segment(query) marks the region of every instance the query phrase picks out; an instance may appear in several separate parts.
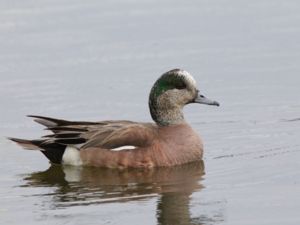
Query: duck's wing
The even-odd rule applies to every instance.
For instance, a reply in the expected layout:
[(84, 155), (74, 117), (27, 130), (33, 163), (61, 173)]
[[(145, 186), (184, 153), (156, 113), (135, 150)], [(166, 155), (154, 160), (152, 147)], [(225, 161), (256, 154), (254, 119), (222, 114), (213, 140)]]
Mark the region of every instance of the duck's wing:
[(107, 149), (115, 149), (124, 146), (145, 147), (150, 145), (156, 135), (156, 125), (149, 123), (140, 123), (129, 121), (120, 120), (118, 121), (104, 121), (96, 122), (74, 121), (69, 121), (39, 116), (29, 115), (35, 119), (35, 121), (47, 127), (46, 129), (52, 131), (53, 134), (44, 136), (45, 141), (49, 143), (56, 143), (66, 145), (76, 145), (83, 149), (93, 147), (97, 147)]
[(105, 126), (98, 126), (94, 127), (94, 131), (90, 133), (85, 133), (83, 136), (88, 140), (81, 148), (98, 147), (109, 149), (112, 149), (124, 146), (143, 147), (149, 146), (152, 142), (154, 138), (155, 134), (155, 130), (154, 126), (150, 124), (138, 123), (126, 121), (108, 121)]

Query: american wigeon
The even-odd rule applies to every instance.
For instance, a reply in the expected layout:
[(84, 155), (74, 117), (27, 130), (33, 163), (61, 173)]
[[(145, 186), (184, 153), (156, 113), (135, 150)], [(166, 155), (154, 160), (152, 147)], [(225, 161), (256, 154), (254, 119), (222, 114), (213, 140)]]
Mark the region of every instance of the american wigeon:
[(47, 127), (46, 129), (53, 133), (36, 140), (26, 140), (15, 138), (8, 138), (14, 141), (26, 149), (33, 150), (40, 150), (52, 163), (79, 166), (90, 166), (114, 168), (146, 168), (178, 165), (202, 159), (203, 149), (203, 145), (199, 136), (186, 122), (183, 115), (183, 107), (190, 103), (196, 103), (220, 106), (218, 102), (210, 100), (202, 95), (196, 86), (195, 80), (188, 72), (178, 69), (174, 69), (163, 74), (154, 84), (151, 90), (149, 98), (149, 106), (151, 115), (155, 123), (141, 123), (129, 121), (102, 121), (98, 122), (70, 121), (63, 120), (40, 116), (29, 115), (37, 122)]

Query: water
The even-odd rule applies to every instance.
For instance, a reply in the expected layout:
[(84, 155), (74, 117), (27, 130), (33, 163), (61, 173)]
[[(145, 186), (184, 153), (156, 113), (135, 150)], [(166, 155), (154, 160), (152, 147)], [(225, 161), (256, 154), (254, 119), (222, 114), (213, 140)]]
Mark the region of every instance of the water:
[[(0, 171), (0, 224), (114, 224), (206, 224), (299, 224), (300, 194), (300, 139), (300, 103), (299, 99), (300, 73), (300, 5), (298, 1), (269, 0), (239, 1), (235, 0), (211, 1), (87, 1), (48, 0), (44, 1), (2, 1), (0, 3), (0, 156), (1, 160)], [(204, 162), (174, 168), (158, 169), (151, 171), (115, 171), (99, 169), (50, 167), (45, 158), (37, 152), (23, 150), (7, 140), (5, 136), (32, 138), (41, 135), (41, 127), (23, 116), (30, 114), (38, 114), (62, 118), (84, 120), (127, 119), (139, 121), (150, 121), (147, 103), (149, 89), (160, 74), (175, 67), (184, 68), (194, 75), (203, 93), (221, 103), (221, 108), (193, 105), (185, 107), (185, 117), (205, 141)]]

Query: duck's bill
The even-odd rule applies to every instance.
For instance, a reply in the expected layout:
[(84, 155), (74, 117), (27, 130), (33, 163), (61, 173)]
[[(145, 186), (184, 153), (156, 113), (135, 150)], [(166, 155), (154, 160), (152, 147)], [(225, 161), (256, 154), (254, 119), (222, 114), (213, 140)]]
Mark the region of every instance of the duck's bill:
[(198, 94), (198, 95), (194, 101), (196, 103), (210, 105), (220, 106), (220, 104), (218, 102), (205, 97), (206, 96), (204, 96), (200, 94)]

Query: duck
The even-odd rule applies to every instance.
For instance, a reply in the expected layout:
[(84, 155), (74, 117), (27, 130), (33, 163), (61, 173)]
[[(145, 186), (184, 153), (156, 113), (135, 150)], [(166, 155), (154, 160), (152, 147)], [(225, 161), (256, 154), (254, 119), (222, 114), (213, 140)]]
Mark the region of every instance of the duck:
[(180, 165), (201, 160), (203, 156), (203, 144), (202, 140), (198, 134), (186, 121), (184, 117), (183, 110), (184, 106), (193, 103), (219, 106), (219, 103), (204, 96), (197, 87), (196, 81), (192, 75), (186, 71), (181, 69), (172, 69), (159, 77), (151, 89), (148, 102), (151, 116), (154, 122), (136, 122), (125, 120), (111, 120), (95, 122), (81, 121), (72, 121), (36, 115), (28, 115), (36, 122), (46, 127), (45, 129), (51, 133), (36, 139), (31, 140), (9, 137), (7, 138), (28, 150), (38, 150), (46, 156), (51, 164), (57, 164), (73, 166), (86, 166), (123, 169), (128, 168), (143, 168), (168, 167)]

